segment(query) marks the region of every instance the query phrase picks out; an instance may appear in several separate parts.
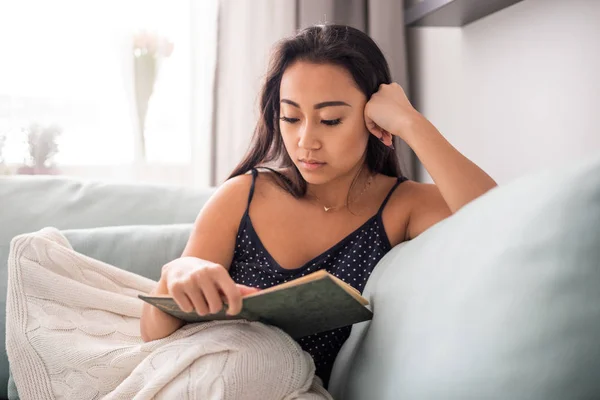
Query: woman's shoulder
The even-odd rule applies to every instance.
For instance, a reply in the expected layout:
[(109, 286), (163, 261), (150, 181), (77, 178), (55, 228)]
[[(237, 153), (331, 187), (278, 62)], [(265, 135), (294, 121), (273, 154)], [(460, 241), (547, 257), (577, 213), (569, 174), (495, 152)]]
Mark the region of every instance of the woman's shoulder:
[(291, 179), (292, 174), (292, 170), (290, 168), (280, 167), (258, 167), (254, 169), (257, 171), (258, 176), (268, 179), (272, 181), (278, 179)]
[(388, 238), (393, 246), (405, 240), (411, 206), (410, 192), (411, 192), (410, 186), (414, 183), (404, 177), (392, 177), (385, 175), (378, 175), (378, 178), (381, 183), (381, 190), (379, 198), (382, 199), (388, 198), (383, 210), (382, 217)]
[(201, 208), (194, 224), (194, 228), (186, 247), (186, 254), (192, 254), (197, 257), (212, 261), (228, 267), (233, 253), (235, 240), (241, 219), (244, 214), (247, 204), (248, 194), (252, 180), (252, 176), (242, 175), (227, 180), (219, 186), (208, 200)]
[(211, 200), (223, 207), (227, 207), (231, 212), (239, 211), (243, 214), (248, 205), (251, 198), (260, 197), (273, 194), (272, 191), (277, 189), (281, 190), (281, 188), (277, 183), (278, 179), (285, 178), (288, 176), (288, 171), (283, 170), (256, 168), (254, 174), (251, 170), (244, 174), (230, 178), (219, 186), (212, 197)]
[(260, 167), (255, 169), (256, 171), (255, 193), (259, 196), (264, 196), (277, 198), (280, 195), (284, 195), (288, 194), (286, 188), (292, 181), (292, 174), (289, 168)]
[(215, 191), (208, 201), (204, 208), (230, 215), (244, 214), (246, 208), (253, 180), (252, 174), (248, 173), (230, 178), (217, 187)]
[(285, 170), (274, 172), (271, 170), (255, 169), (255, 178), (252, 170), (245, 173), (228, 179), (217, 187), (210, 199), (209, 203), (217, 204), (222, 207), (229, 207), (229, 210), (233, 211), (237, 209), (245, 209), (250, 198), (258, 192), (263, 192), (267, 189), (275, 186), (276, 178), (276, 173), (286, 174)]
[(234, 198), (241, 197), (247, 195), (252, 185), (253, 179), (252, 173), (249, 170), (249, 172), (230, 178), (221, 184), (217, 189), (215, 193), (219, 193), (221, 195), (226, 195), (229, 197), (233, 196)]
[(388, 214), (391, 214), (391, 219), (400, 219), (406, 223), (406, 240), (411, 239), (417, 236), (433, 224), (451, 215), (451, 213), (437, 186), (432, 183), (423, 183), (410, 180), (405, 180), (390, 197)]

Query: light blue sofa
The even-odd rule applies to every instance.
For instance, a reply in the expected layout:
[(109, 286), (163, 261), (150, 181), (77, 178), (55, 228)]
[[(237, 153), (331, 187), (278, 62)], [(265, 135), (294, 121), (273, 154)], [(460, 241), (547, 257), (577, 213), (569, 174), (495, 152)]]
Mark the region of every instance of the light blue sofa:
[[(491, 191), (412, 241), (395, 247), (377, 266), (363, 293), (370, 300), (374, 311), (374, 320), (356, 325), (336, 361), (329, 388), (335, 399), (447, 399), (529, 399), (552, 400), (600, 398), (600, 186), (600, 158), (563, 170), (551, 170), (532, 175)], [(50, 225), (63, 229), (77, 251), (157, 280), (162, 264), (180, 255), (195, 216), (211, 192), (169, 187), (82, 182), (57, 178), (4, 179), (0, 179), (0, 268), (4, 302), (6, 294), (6, 260), (10, 237)], [(9, 375), (5, 351), (0, 358), (0, 381), (5, 386)], [(8, 398), (17, 398), (15, 382), (9, 382)]]

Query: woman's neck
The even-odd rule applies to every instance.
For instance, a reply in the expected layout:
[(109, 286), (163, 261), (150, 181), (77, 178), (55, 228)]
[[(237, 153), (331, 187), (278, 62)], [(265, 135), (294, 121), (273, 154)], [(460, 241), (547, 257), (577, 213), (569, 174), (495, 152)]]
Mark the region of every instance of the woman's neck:
[(307, 198), (317, 202), (321, 206), (328, 208), (339, 210), (358, 199), (371, 179), (371, 174), (365, 163), (360, 163), (346, 174), (324, 184), (318, 185), (307, 184)]

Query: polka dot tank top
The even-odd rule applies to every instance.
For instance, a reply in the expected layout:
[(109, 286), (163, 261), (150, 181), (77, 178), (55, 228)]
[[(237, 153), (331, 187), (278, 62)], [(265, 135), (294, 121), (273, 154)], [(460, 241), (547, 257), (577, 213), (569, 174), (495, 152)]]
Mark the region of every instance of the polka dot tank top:
[[(384, 228), (382, 221), (382, 212), (392, 193), (406, 178), (399, 178), (388, 194), (377, 213), (358, 228), (328, 250), (296, 269), (285, 269), (278, 264), (265, 248), (254, 229), (248, 212), (254, 191), (257, 169), (252, 170), (253, 179), (248, 200), (248, 206), (239, 226), (234, 255), (229, 272), (233, 280), (237, 283), (253, 287), (266, 288), (301, 277), (307, 274), (324, 269), (362, 292), (371, 272), (383, 256), (392, 248)], [(311, 335), (298, 339), (300, 346), (313, 357), (317, 374), (327, 386), (334, 361), (340, 349), (349, 336), (351, 327), (349, 326)]]

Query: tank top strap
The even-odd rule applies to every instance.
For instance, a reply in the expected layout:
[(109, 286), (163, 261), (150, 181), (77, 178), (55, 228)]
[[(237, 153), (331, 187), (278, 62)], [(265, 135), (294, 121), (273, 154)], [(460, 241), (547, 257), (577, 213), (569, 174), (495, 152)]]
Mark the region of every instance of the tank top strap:
[(407, 178), (403, 176), (402, 177), (398, 177), (396, 182), (390, 190), (387, 195), (380, 207), (378, 213), (378, 215), (382, 213), (385, 206), (389, 200), (391, 196), (397, 187), (403, 182), (407, 180)]
[(249, 193), (246, 212), (247, 213), (254, 194), (256, 180), (258, 173), (257, 169), (252, 167), (251, 171), (252, 175), (252, 181)]

